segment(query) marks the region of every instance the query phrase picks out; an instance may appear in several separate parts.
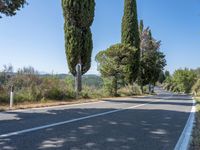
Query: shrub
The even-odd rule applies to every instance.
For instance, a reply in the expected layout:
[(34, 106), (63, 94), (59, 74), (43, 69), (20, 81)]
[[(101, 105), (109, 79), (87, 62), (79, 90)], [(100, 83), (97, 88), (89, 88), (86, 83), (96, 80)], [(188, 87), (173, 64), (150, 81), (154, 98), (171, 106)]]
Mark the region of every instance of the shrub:
[(3, 88), (1, 86), (0, 89), (0, 103), (8, 103), (9, 101), (9, 92)]
[(175, 71), (172, 77), (167, 77), (167, 78), (164, 83), (164, 88), (171, 91), (175, 92), (179, 92), (190, 93), (192, 89), (192, 88), (195, 83), (197, 79), (197, 74), (191, 70), (185, 69), (180, 69)]
[(103, 78), (103, 88), (105, 95), (114, 96), (115, 92), (114, 91), (113, 84), (113, 80), (110, 76), (110, 78)]
[(86, 98), (84, 99), (91, 98), (98, 98), (107, 97), (108, 95), (109, 94), (105, 94), (103, 89), (99, 89), (94, 87), (84, 86), (84, 87), (81, 93), (81, 98)]
[(128, 85), (119, 89), (119, 94), (122, 96), (129, 96), (138, 95), (142, 95), (142, 92), (140, 88), (137, 84), (133, 84), (135, 85)]
[[(46, 77), (48, 78), (44, 78), (42, 83), (39, 88), (40, 88), (41, 94), (41, 99), (43, 98), (47, 99), (56, 100), (62, 100), (66, 98), (70, 98), (74, 97), (74, 95), (70, 90), (71, 90), (71, 86), (69, 86), (69, 88), (67, 88), (67, 87), (64, 81), (59, 79), (55, 77)], [(69, 89), (70, 92), (68, 94), (68, 89)]]
[(192, 89), (194, 95), (196, 96), (200, 96), (200, 79), (198, 79), (196, 83), (194, 85)]

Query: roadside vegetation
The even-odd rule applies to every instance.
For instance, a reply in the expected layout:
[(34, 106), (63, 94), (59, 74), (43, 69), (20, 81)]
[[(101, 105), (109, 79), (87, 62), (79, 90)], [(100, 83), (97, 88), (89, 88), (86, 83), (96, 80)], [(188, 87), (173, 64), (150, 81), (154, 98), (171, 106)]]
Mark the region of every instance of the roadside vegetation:
[[(76, 98), (76, 94), (74, 90), (75, 86), (74, 82), (74, 77), (71, 75), (40, 75), (34, 68), (30, 67), (25, 67), (19, 70), (14, 74), (12, 66), (4, 66), (4, 69), (0, 73), (0, 103), (1, 105), (9, 103), (9, 99), (10, 89), (13, 84), (14, 86), (14, 100), (15, 104), (25, 103), (29, 102), (30, 103), (43, 103), (51, 101), (72, 101)], [(112, 85), (108, 80), (104, 79), (99, 76), (95, 75), (85, 75), (81, 78), (83, 78), (83, 89), (79, 96), (79, 99), (83, 99), (100, 98), (113, 96), (110, 90)], [(119, 96), (128, 96), (141, 94), (139, 87), (136, 84), (131, 90), (128, 86), (119, 88)]]
[(199, 150), (200, 148), (200, 97), (197, 97), (195, 98), (196, 102), (196, 114), (195, 119), (196, 117), (195, 121), (195, 125), (193, 131), (192, 139), (190, 147), (190, 150)]
[(196, 69), (190, 69), (184, 68), (186, 69), (179, 69), (175, 71), (173, 75), (170, 75), (168, 72), (165, 80), (163, 83), (163, 87), (167, 90), (174, 92), (181, 93), (185, 93), (190, 94), (195, 97), (196, 103), (196, 108), (195, 125), (193, 130), (192, 139), (190, 147), (190, 150), (199, 150), (200, 148), (200, 68)]
[[(161, 76), (166, 65), (165, 55), (160, 50), (161, 41), (154, 38), (152, 32), (149, 27), (144, 27), (143, 21), (138, 21), (136, 0), (124, 0), (124, 13), (121, 26), (121, 43), (114, 43), (108, 48), (99, 52), (95, 58), (98, 65), (100, 76), (92, 76), (84, 75), (91, 68), (91, 60), (93, 45), (92, 33), (90, 29), (94, 19), (95, 11), (95, 0), (62, 0), (62, 6), (64, 21), (65, 45), (66, 56), (70, 73), (70, 75), (40, 75), (33, 67), (27, 67), (20, 69), (16, 72), (13, 72), (13, 66), (4, 66), (4, 69), (0, 73), (0, 104), (4, 103), (8, 104), (9, 100), (9, 93), (12, 85), (14, 88), (14, 102), (17, 103), (34, 102), (59, 101), (67, 101), (76, 99), (77, 97), (86, 99), (116, 96), (126, 96), (141, 95), (145, 93), (152, 93), (156, 82), (161, 80)], [(11, 13), (3, 13), (2, 7), (0, 12), (6, 15), (14, 15), (16, 11), (26, 4), (26, 0), (19, 0), (17, 3), (17, 7)], [(6, 5), (5, 2), (0, 5)]]
[[(23, 69), (19, 69), (16, 74), (15, 72), (14, 74), (12, 66), (4, 66), (4, 70), (0, 72), (0, 102), (3, 103), (8, 103), (9, 101), (9, 96), (10, 88), (13, 84), (14, 88), (15, 97), (14, 95), (14, 97), (15, 103), (28, 102), (44, 102), (48, 100), (64, 100), (75, 99), (74, 84), (74, 78), (70, 75), (66, 75), (63, 79), (63, 76), (55, 75), (40, 75), (34, 68), (30, 67), (24, 67)], [(81, 98), (94, 98), (101, 97), (100, 92), (101, 87), (102, 89), (102, 81), (100, 77), (96, 76), (84, 76), (83, 79), (84, 83), (84, 87), (85, 87), (81, 94)]]
[(169, 75), (171, 74), (166, 75), (166, 78), (163, 84), (163, 87), (167, 90), (174, 92), (180, 93), (184, 93), (193, 94), (195, 96), (200, 96), (200, 71), (199, 73), (200, 68), (194, 70), (185, 68), (186, 69), (179, 69), (175, 71), (173, 75)]

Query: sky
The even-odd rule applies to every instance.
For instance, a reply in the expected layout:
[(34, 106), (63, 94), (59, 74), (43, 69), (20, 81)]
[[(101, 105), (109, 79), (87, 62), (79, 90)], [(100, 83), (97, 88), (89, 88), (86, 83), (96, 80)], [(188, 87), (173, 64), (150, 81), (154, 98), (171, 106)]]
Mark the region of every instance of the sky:
[[(0, 21), (0, 71), (5, 64), (12, 64), (16, 71), (19, 68), (26, 66), (31, 66), (42, 73), (69, 73), (66, 58), (63, 26), (64, 22), (61, 5), (61, 0), (28, 0), (29, 5), (24, 8), (13, 17), (3, 17)], [(180, 68), (195, 68), (200, 67), (200, 0), (137, 0), (138, 8), (138, 20), (143, 19), (146, 27), (148, 26), (151, 28), (154, 38), (162, 41), (161, 51), (165, 53), (167, 62), (166, 70), (173, 71)], [(107, 49), (108, 47), (121, 41), (121, 22), (123, 14), (123, 0), (96, 0), (96, 5), (95, 18), (92, 26), (93, 42), (92, 64), (91, 68), (88, 72), (88, 74), (98, 74), (97, 67), (95, 60), (95, 56), (99, 51)]]

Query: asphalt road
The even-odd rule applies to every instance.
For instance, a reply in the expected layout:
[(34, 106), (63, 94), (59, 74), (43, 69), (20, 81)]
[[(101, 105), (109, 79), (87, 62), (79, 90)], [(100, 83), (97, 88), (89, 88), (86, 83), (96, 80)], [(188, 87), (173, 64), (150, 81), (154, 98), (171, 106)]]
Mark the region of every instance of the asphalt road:
[(177, 95), (157, 89), (158, 95), (153, 97), (111, 99), (95, 103), (50, 108), (40, 109), (33, 109), (20, 111), (0, 112), (0, 150), (82, 150), (173, 150), (184, 128), (190, 113), (193, 104), (192, 103), (191, 97), (184, 95)]

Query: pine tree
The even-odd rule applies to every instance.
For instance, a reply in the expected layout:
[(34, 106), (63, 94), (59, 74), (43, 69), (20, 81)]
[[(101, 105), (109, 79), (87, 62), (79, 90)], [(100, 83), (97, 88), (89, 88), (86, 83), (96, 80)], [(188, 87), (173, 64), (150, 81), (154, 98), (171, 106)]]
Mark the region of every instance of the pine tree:
[[(138, 50), (133, 47), (129, 45), (120, 44), (116, 44), (111, 46), (107, 49), (99, 52), (96, 57), (96, 61), (98, 62), (98, 68), (103, 78), (109, 78), (110, 81), (112, 81), (112, 86), (109, 88), (114, 89), (110, 91), (114, 91), (114, 95), (116, 96), (118, 95), (117, 92), (119, 85), (123, 87), (124, 83), (127, 84), (131, 81), (130, 80), (131, 76), (130, 71), (132, 68), (131, 64), (134, 64), (132, 57), (135, 53)], [(120, 85), (120, 82), (118, 81), (123, 81)]]
[[(92, 36), (91, 30), (90, 27), (93, 23), (95, 6), (95, 1), (93, 0), (62, 0), (63, 13), (65, 21), (64, 29), (65, 31), (65, 41), (66, 53), (69, 69), (71, 73), (75, 76), (77, 76), (76, 67), (77, 64), (81, 64), (81, 75), (85, 74), (90, 68), (91, 64), (91, 55), (93, 47)], [(79, 79), (78, 91), (81, 91), (81, 79)]]
[[(0, 0), (0, 13), (1, 13), (7, 16), (12, 16), (16, 14), (16, 11), (23, 7), (25, 3), (26, 4), (27, 3), (26, 0)], [(0, 17), (1, 19), (1, 15)]]
[(124, 44), (132, 46), (136, 48), (137, 49), (137, 53), (133, 56), (133, 59), (135, 59), (135, 63), (133, 66), (132, 71), (131, 69), (132, 75), (132, 82), (134, 82), (137, 78), (139, 70), (140, 52), (140, 41), (138, 25), (137, 11), (137, 7), (136, 0), (125, 0), (124, 3), (124, 14), (122, 22), (122, 31), (121, 36), (122, 44)]

